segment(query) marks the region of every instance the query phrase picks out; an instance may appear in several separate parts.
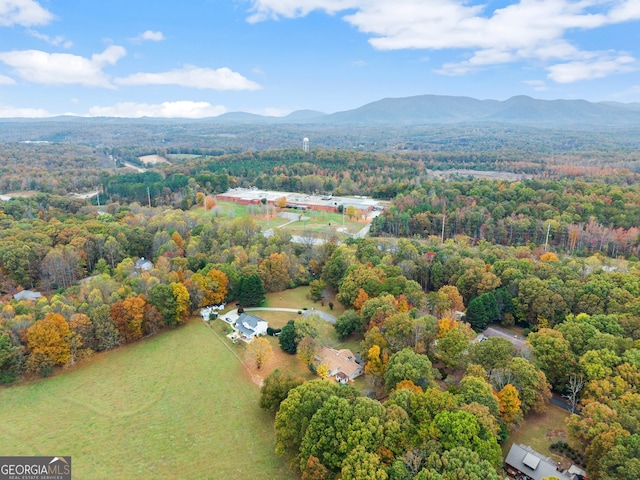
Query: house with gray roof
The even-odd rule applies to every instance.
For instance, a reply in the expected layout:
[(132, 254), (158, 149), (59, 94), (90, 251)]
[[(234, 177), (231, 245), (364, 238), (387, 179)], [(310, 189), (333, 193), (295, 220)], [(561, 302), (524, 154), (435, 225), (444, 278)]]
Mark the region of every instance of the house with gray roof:
[(24, 300), (35, 301), (43, 295), (39, 292), (30, 290), (23, 290), (13, 295), (14, 299), (19, 300)]
[(153, 269), (154, 268), (154, 264), (149, 260), (148, 260), (143, 257), (142, 257), (135, 262), (135, 269), (139, 271), (149, 271)]
[(559, 480), (571, 480), (571, 477), (565, 474), (553, 460), (535, 451), (529, 446), (518, 444), (513, 444), (505, 460), (507, 474), (512, 478), (519, 480), (539, 480), (546, 477), (556, 478)]
[(268, 323), (259, 317), (245, 313), (242, 313), (236, 320), (233, 327), (244, 342), (251, 342), (255, 337), (264, 335), (267, 333)]

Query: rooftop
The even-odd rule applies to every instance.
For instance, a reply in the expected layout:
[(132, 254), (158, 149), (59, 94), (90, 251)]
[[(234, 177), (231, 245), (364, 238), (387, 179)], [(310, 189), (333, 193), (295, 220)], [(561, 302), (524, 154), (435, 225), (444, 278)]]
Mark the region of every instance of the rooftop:
[(273, 203), (280, 198), (285, 197), (288, 205), (303, 205), (327, 207), (335, 207), (342, 205), (345, 207), (352, 205), (357, 208), (364, 209), (370, 209), (381, 205), (379, 201), (371, 198), (361, 196), (351, 197), (340, 197), (329, 195), (309, 195), (302, 193), (262, 190), (254, 188), (233, 188), (219, 196), (234, 198), (239, 200), (260, 202), (263, 198), (268, 202)]
[(554, 477), (560, 480), (569, 480), (569, 477), (562, 472), (557, 470), (557, 466), (555, 462), (549, 458), (542, 455), (534, 450), (529, 446), (518, 444), (513, 444), (505, 460), (506, 466), (514, 468), (534, 480), (539, 480), (546, 477)]
[(348, 377), (351, 377), (355, 374), (357, 370), (362, 368), (355, 360), (355, 355), (348, 349), (336, 350), (332, 348), (321, 346), (318, 351), (317, 357), (321, 362), (326, 364), (331, 372), (332, 371), (338, 370), (343, 373)]

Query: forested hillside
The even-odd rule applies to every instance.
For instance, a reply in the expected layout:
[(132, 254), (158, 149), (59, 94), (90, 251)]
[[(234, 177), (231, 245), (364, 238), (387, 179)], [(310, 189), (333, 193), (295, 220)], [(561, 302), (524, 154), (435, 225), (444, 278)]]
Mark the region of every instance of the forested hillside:
[[(570, 133), (552, 144), (568, 143), (554, 153), (534, 142), (529, 151), (472, 147), (460, 142), (462, 131), (456, 131), (447, 147), (413, 151), (367, 152), (350, 149), (301, 151), (297, 148), (230, 153), (224, 148), (194, 146), (188, 153), (150, 145), (93, 147), (77, 144), (5, 144), (1, 145), (2, 193), (30, 190), (29, 195), (0, 202), (0, 380), (5, 383), (52, 374), (104, 351), (180, 326), (202, 307), (226, 301), (260, 304), (265, 293), (309, 285), (312, 299), (338, 301), (345, 310), (334, 323), (338, 339), (359, 344), (366, 378), (358, 390), (324, 382), (270, 377), (263, 392), (264, 405), (275, 414), (277, 447), (304, 478), (458, 478), (454, 464), (470, 479), (501, 478), (501, 443), (534, 412), (545, 411), (551, 392), (566, 396), (576, 412), (568, 422), (569, 441), (593, 479), (634, 478), (639, 447), (640, 423), (635, 407), (640, 401), (640, 199), (633, 142), (597, 145), (587, 134), (577, 146)], [(214, 195), (238, 186), (311, 193), (371, 196), (389, 201), (389, 207), (371, 223), (371, 238), (292, 243), (287, 229), (265, 236), (258, 211), (238, 215), (215, 208)], [(527, 337), (520, 349), (504, 338), (477, 342), (477, 335), (490, 325), (515, 328)], [(311, 332), (292, 323), (294, 347), (313, 345)], [(137, 157), (152, 153), (166, 155), (169, 163), (142, 166)], [(66, 193), (99, 190), (99, 199), (71, 198)], [(23, 288), (43, 294), (36, 300), (13, 298)], [(116, 166), (118, 158), (143, 171)], [(148, 270), (135, 263), (143, 258), (152, 260)]]

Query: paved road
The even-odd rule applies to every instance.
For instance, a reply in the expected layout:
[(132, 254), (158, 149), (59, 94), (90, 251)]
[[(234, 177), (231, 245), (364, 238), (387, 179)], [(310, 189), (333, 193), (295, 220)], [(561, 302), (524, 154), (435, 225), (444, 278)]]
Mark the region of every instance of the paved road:
[[(289, 308), (263, 307), (252, 307), (243, 309), (247, 312), (254, 311), (277, 311), (295, 313), (302, 311), (302, 316), (307, 317), (313, 314), (317, 314), (322, 319), (330, 323), (336, 323), (336, 317), (322, 311), (310, 310), (305, 310)], [(237, 309), (235, 309), (219, 316), (232, 324), (239, 317)]]
[(510, 341), (516, 348), (520, 350), (527, 349), (528, 347), (524, 338), (518, 335), (516, 335), (508, 331), (500, 329), (499, 327), (494, 326), (486, 329), (483, 334), (488, 337), (497, 337), (506, 339)]
[(365, 238), (365, 237), (368, 233), (371, 227), (371, 223), (368, 223), (368, 224), (356, 233), (351, 236), (355, 239), (360, 238)]

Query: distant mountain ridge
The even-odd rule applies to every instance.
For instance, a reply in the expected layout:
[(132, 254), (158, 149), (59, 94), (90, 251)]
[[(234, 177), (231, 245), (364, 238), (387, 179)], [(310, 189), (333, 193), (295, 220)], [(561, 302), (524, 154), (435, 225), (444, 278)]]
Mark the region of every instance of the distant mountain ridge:
[(341, 123), (386, 124), (391, 123), (408, 125), (442, 123), (456, 123), (495, 122), (545, 126), (578, 125), (609, 125), (613, 126), (630, 125), (640, 125), (640, 109), (637, 104), (593, 103), (583, 100), (540, 100), (525, 96), (516, 96), (504, 101), (490, 100), (480, 100), (469, 97), (460, 97), (429, 95), (383, 99), (349, 111), (335, 113), (323, 118), (322, 122)]
[[(420, 95), (400, 98), (387, 98), (372, 102), (355, 109), (328, 114), (312, 110), (299, 110), (282, 117), (266, 116), (244, 112), (230, 112), (214, 117), (195, 119), (177, 118), (173, 119), (149, 117), (132, 119), (101, 117), (57, 117), (36, 120), (44, 122), (51, 120), (68, 121), (88, 121), (103, 122), (128, 120), (137, 123), (203, 123), (249, 125), (276, 124), (313, 124), (327, 126), (354, 125), (369, 126), (383, 125), (404, 126), (468, 123), (497, 123), (549, 128), (610, 127), (640, 127), (640, 103), (599, 102), (595, 103), (584, 100), (542, 100), (523, 95), (515, 96), (503, 101), (495, 100), (481, 100), (466, 96)], [(0, 119), (10, 121), (28, 121), (37, 119)]]
[(595, 103), (584, 100), (539, 100), (525, 95), (515, 96), (503, 101), (495, 100), (482, 100), (463, 96), (421, 95), (410, 97), (381, 99), (355, 109), (328, 114), (307, 110), (294, 112), (285, 117), (267, 117), (258, 115), (231, 113), (210, 119), (214, 122), (265, 123), (312, 123), (330, 125), (409, 125), (493, 122), (546, 127), (579, 126), (640, 126), (640, 103), (601, 102)]

